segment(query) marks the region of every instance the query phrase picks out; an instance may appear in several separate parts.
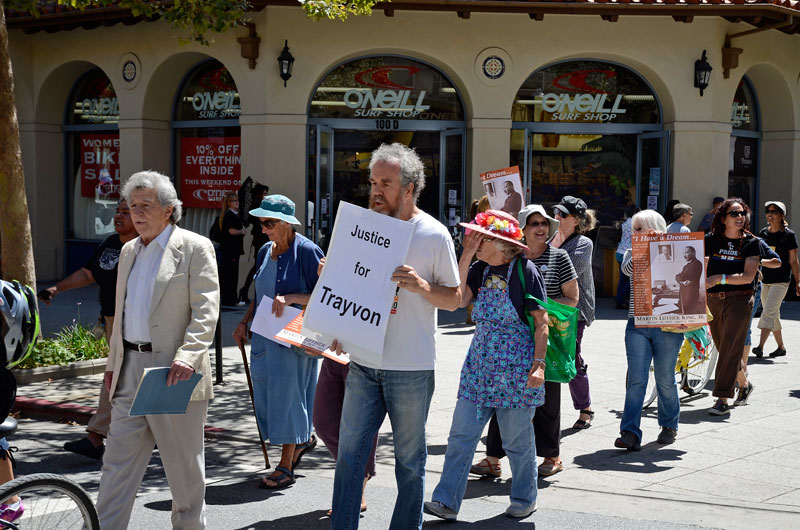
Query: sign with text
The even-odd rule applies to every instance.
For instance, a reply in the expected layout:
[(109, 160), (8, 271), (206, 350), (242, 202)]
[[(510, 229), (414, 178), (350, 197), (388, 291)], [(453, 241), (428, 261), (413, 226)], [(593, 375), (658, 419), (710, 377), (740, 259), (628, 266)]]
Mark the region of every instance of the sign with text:
[(282, 329), (275, 335), (275, 339), (282, 341), (289, 345), (293, 345), (301, 348), (311, 355), (316, 356), (322, 355), (340, 364), (349, 364), (350, 361), (349, 354), (345, 353), (338, 355), (326, 345), (322, 343), (311, 339), (302, 335), (303, 311), (296, 315), (286, 327)]
[(240, 137), (218, 137), (196, 138), (181, 138), (181, 197), (184, 207), (211, 208), (220, 208), (223, 197), (228, 193), (237, 192), (241, 183), (240, 172), (241, 162)]
[(491, 209), (504, 211), (516, 218), (519, 212), (524, 205), (522, 193), (522, 185), (518, 166), (511, 167), (485, 173), (480, 175), (482, 185), (488, 198)]
[(704, 235), (701, 231), (691, 233), (652, 235), (632, 235), (632, 244), (634, 304), (634, 319), (636, 327), (660, 327), (684, 324), (693, 326), (707, 323), (704, 254)]
[(119, 149), (120, 144), (118, 132), (111, 134), (80, 134), (79, 140), (80, 144), (80, 169), (81, 197), (87, 197), (115, 201), (119, 199), (120, 183)]
[(324, 268), (305, 310), (302, 335), (329, 345), (335, 338), (341, 343), (345, 351), (355, 358), (380, 365), (382, 356), (385, 332), (397, 287), (391, 280), (392, 272), (404, 263), (415, 228), (413, 224), (341, 201), (339, 205)]

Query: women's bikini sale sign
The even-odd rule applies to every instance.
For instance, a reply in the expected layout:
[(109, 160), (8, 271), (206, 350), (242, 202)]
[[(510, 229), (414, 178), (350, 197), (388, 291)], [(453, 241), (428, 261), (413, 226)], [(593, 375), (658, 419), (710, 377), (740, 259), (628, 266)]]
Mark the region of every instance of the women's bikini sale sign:
[(397, 286), (391, 279), (393, 271), (404, 263), (415, 228), (413, 224), (371, 211), (342, 201), (337, 213), (325, 266), (312, 294), (304, 314), (302, 334), (327, 345), (335, 339), (341, 343), (343, 349), (355, 359), (379, 365), (381, 361), (385, 334)]

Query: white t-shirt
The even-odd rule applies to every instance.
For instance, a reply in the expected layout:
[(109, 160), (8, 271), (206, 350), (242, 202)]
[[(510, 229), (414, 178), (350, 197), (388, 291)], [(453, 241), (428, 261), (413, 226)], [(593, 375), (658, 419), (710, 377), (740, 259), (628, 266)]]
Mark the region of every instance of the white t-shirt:
[[(405, 289), (399, 289), (396, 312), (390, 315), (385, 336), (382, 364), (378, 366), (365, 362), (352, 355), (352, 360), (365, 367), (376, 369), (405, 371), (434, 370), (436, 354), (435, 343), (435, 335), (437, 320), (437, 309), (420, 295), (412, 293)], [(416, 225), (405, 264), (412, 266), (420, 277), (431, 283), (447, 287), (457, 287), (460, 283), (458, 267), (453, 244), (450, 234), (442, 224), (425, 212), (421, 212), (408, 221)]]

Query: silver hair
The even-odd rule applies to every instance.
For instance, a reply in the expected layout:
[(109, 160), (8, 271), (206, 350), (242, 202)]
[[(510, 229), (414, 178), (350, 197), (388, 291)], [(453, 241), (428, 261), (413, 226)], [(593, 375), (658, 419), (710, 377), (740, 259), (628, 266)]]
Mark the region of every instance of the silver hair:
[(492, 242), (495, 246), (497, 250), (501, 252), (504, 258), (510, 261), (511, 260), (518, 255), (523, 252), (523, 249), (519, 246), (503, 240), (494, 238), (493, 237)]
[(678, 203), (673, 208), (673, 217), (676, 221), (678, 219), (688, 212), (693, 212), (692, 207), (688, 205), (683, 203)]
[(632, 219), (632, 224), (639, 221), (644, 229), (655, 230), (665, 232), (666, 230), (666, 222), (662, 215), (656, 211), (651, 209), (646, 209), (635, 214)]
[(157, 193), (158, 199), (161, 206), (166, 208), (171, 207), (173, 208), (169, 221), (173, 224), (177, 224), (182, 217), (182, 202), (178, 199), (176, 190), (169, 177), (155, 171), (149, 170), (135, 173), (126, 181), (122, 189), (121, 194), (122, 199), (130, 203), (130, 195), (133, 190), (138, 189), (154, 189)]
[(372, 154), (369, 166), (370, 173), (377, 162), (394, 163), (400, 165), (402, 184), (405, 187), (412, 183), (414, 187), (413, 197), (416, 202), (425, 185), (425, 179), (424, 164), (415, 150), (400, 143), (394, 143), (390, 144), (381, 144)]

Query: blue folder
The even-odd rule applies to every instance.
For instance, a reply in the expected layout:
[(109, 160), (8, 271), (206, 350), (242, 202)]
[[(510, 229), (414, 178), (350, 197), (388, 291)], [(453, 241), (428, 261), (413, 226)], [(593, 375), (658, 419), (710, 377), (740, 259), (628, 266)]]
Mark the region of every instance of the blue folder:
[(149, 368), (145, 369), (141, 379), (129, 413), (130, 416), (165, 414), (184, 414), (197, 383), (202, 379), (202, 375), (195, 372), (190, 378), (168, 387), (166, 382), (170, 367), (162, 367), (158, 368)]

